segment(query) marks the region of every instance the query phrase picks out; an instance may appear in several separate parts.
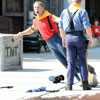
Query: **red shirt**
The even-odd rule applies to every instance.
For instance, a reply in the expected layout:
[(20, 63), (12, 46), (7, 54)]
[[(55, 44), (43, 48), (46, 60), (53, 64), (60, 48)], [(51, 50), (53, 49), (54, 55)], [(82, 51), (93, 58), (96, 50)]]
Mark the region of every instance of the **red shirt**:
[(100, 35), (100, 26), (93, 25), (92, 28), (93, 34), (96, 35)]
[(58, 29), (56, 23), (55, 24), (52, 20), (52, 14), (51, 16), (50, 14), (49, 19), (54, 30), (54, 32), (51, 31), (51, 28), (48, 22), (47, 17), (44, 18), (40, 20), (36, 19), (38, 18), (33, 19), (33, 23), (38, 29), (42, 36), (44, 40), (48, 40), (49, 38), (53, 36), (54, 33), (58, 33), (59, 30)]

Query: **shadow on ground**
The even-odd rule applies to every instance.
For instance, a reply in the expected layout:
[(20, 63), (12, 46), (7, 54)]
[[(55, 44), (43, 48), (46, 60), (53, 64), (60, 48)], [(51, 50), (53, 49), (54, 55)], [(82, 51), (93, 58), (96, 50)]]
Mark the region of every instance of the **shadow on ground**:
[(15, 70), (14, 72), (43, 72), (48, 71), (52, 71), (52, 69), (36, 69), (32, 68), (34, 69), (29, 68), (31, 69), (24, 68), (26, 69), (18, 70), (17, 71)]

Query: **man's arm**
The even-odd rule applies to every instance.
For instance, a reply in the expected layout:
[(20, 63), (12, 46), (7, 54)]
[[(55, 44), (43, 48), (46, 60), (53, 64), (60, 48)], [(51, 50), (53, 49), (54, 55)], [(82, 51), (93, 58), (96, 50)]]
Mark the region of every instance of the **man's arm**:
[(93, 40), (91, 27), (87, 27), (86, 30), (87, 33), (89, 37), (90, 41), (90, 46), (93, 46)]
[(60, 19), (60, 18), (54, 15), (52, 15), (52, 18), (53, 22), (58, 23), (59, 23)]
[(33, 33), (33, 31), (34, 33), (37, 28), (34, 26), (34, 23), (32, 26), (25, 30), (21, 32), (20, 32), (13, 37), (15, 38), (13, 39), (18, 40), (18, 38), (24, 35), (29, 35)]
[(63, 47), (66, 47), (65, 34), (64, 30), (62, 28), (58, 29), (60, 30), (61, 37), (62, 39), (62, 43)]

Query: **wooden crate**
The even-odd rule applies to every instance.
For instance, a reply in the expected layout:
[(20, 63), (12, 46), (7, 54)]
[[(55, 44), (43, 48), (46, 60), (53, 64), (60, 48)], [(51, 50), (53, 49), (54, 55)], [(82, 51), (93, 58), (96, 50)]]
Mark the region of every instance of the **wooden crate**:
[(19, 41), (13, 41), (14, 34), (0, 34), (0, 71), (6, 71), (11, 70), (9, 71), (14, 70), (18, 70), (22, 69), (22, 64), (23, 50), (23, 41), (22, 37), (17, 40)]

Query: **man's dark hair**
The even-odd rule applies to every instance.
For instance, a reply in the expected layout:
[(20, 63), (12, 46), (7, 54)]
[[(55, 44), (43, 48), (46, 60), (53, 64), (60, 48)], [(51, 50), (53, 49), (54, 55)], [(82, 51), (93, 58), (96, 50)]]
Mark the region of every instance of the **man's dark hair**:
[(99, 19), (97, 18), (95, 18), (94, 21), (99, 21)]

